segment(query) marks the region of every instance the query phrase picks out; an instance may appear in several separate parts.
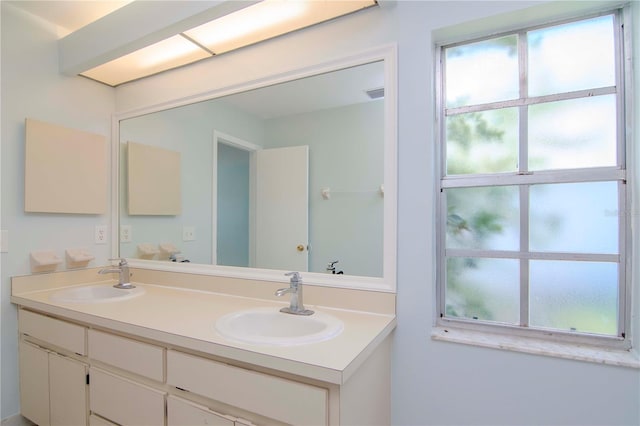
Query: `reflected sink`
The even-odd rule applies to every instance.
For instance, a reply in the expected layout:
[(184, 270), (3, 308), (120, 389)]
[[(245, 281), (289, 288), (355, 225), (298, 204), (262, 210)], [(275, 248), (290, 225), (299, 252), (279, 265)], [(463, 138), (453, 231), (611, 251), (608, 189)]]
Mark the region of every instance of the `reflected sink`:
[(114, 288), (111, 284), (107, 285), (97, 285), (73, 287), (60, 290), (50, 295), (50, 300), (54, 302), (71, 303), (91, 303), (114, 302), (126, 300), (134, 298), (144, 294), (145, 290), (138, 286), (132, 289), (122, 289)]
[(343, 329), (343, 322), (333, 316), (317, 311), (312, 316), (304, 316), (282, 313), (276, 308), (258, 308), (254, 309), (233, 312), (222, 317), (215, 323), (215, 328), (223, 337), (240, 342), (253, 344), (287, 346), (314, 343), (331, 339), (340, 334)]

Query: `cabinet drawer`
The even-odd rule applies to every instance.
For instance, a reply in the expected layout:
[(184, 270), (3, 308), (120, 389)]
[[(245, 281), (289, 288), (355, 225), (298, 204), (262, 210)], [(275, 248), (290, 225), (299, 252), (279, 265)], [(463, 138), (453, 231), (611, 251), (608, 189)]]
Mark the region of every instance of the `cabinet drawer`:
[(90, 329), (88, 332), (88, 349), (89, 357), (105, 363), (149, 378), (161, 382), (164, 380), (163, 355), (163, 348), (153, 345), (136, 341), (126, 338)]
[(120, 425), (130, 425), (141, 426), (146, 425), (155, 426), (164, 424), (164, 393), (156, 390), (95, 368), (90, 368), (90, 406), (91, 412), (96, 414)]
[(167, 353), (167, 382), (171, 385), (254, 413), (290, 424), (307, 425), (327, 425), (328, 391), (325, 389), (269, 375), (170, 350)]
[(234, 420), (212, 411), (207, 408), (191, 402), (170, 395), (167, 400), (167, 422), (168, 426), (183, 426), (188, 425), (193, 426), (202, 425), (225, 426), (234, 426)]
[(48, 317), (21, 309), (19, 312), (19, 328), (20, 332), (49, 343), (58, 347), (80, 355), (86, 355), (85, 346), (85, 327)]

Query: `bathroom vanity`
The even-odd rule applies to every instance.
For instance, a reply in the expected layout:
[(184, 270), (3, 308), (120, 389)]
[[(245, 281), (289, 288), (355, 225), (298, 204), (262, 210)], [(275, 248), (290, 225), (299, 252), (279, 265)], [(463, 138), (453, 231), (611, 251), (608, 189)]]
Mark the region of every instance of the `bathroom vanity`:
[(236, 424), (369, 425), (390, 423), (390, 336), (395, 326), (395, 295), (390, 293), (311, 286), (305, 288), (306, 306), (341, 323), (340, 334), (309, 343), (293, 340), (276, 344), (256, 344), (227, 337), (216, 330), (216, 322), (226, 315), (248, 310), (278, 310), (289, 303), (273, 296), (283, 282), (263, 282), (189, 274), (133, 269), (133, 281), (139, 290), (135, 296), (112, 300), (103, 295), (75, 300), (59, 296), (91, 286), (108, 289), (114, 282), (92, 270), (17, 277), (12, 280), (12, 300), (19, 308), (21, 406), (23, 415), (40, 425), (232, 425)]

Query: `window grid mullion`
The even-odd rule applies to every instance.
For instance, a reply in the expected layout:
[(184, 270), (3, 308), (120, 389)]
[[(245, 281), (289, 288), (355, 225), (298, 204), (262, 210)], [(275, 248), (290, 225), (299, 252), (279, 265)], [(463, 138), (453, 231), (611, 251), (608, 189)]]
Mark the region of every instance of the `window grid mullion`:
[[(527, 105), (522, 105), (518, 107), (519, 117), (519, 145), (517, 170), (522, 173), (528, 171), (528, 109)], [(519, 72), (519, 93), (520, 99), (528, 99), (528, 57), (527, 34), (525, 31), (518, 34), (518, 50)]]
[(628, 209), (631, 206), (627, 204), (626, 193), (626, 182), (622, 181), (618, 183), (618, 204), (619, 208), (618, 221), (619, 221), (618, 228), (619, 232), (618, 237), (619, 252), (621, 261), (618, 264), (618, 326), (617, 335), (622, 336), (626, 334), (627, 320), (626, 322), (627, 310), (625, 302), (627, 299), (627, 289), (626, 285), (627, 279), (627, 255), (628, 243), (625, 235), (628, 229), (627, 220), (629, 220)]
[[(529, 259), (525, 257), (520, 259), (520, 325), (526, 328), (529, 324), (529, 309), (530, 305), (529, 294)], [(520, 203), (520, 253), (529, 253), (529, 185), (523, 185), (519, 187)]]
[[(617, 114), (616, 120), (617, 130), (617, 165), (626, 170), (626, 158), (625, 143), (626, 137), (625, 118), (625, 102), (624, 91), (625, 87), (624, 62), (626, 58), (623, 33), (624, 29), (620, 12), (613, 14), (615, 61), (616, 102)], [(618, 207), (619, 211), (618, 220), (618, 241), (619, 251), (622, 261), (618, 265), (618, 324), (617, 335), (622, 336), (626, 335), (627, 320), (626, 295), (627, 288), (626, 283), (627, 264), (626, 255), (628, 246), (625, 236), (628, 229), (627, 220), (627, 209), (631, 206), (627, 204), (626, 185), (626, 180), (621, 180), (618, 185)]]
[(595, 262), (601, 262), (616, 263), (620, 262), (621, 257), (619, 254), (601, 253), (554, 252), (509, 251), (503, 250), (477, 249), (461, 249), (449, 248), (444, 250), (444, 256), (449, 257), (493, 258), (514, 259), (545, 260), (555, 260)]
[(576, 99), (615, 94), (619, 94), (616, 86), (602, 87), (547, 95), (521, 98), (494, 102), (482, 104), (476, 104), (457, 107), (445, 108), (445, 116), (451, 116), (475, 112), (532, 105)]
[(607, 181), (622, 181), (626, 179), (626, 171), (613, 167), (603, 167), (601, 168), (589, 168), (569, 170), (559, 170), (539, 171), (523, 173), (508, 173), (479, 175), (455, 175), (447, 176), (441, 179), (441, 188), (469, 187), (523, 185), (565, 183), (592, 182)]
[[(619, 155), (624, 157), (622, 165), (627, 170), (627, 162), (632, 158), (634, 125), (625, 126), (624, 123), (634, 123), (633, 108), (629, 107), (630, 101), (623, 96), (627, 90), (632, 90), (633, 76), (632, 72), (624, 72), (625, 69), (633, 69), (633, 47), (631, 43), (625, 43), (626, 40), (632, 40), (631, 29), (630, 6), (626, 5), (622, 12), (615, 13), (617, 49), (619, 57), (617, 61), (618, 73), (619, 107), (623, 112), (618, 116), (621, 121), (619, 139)], [(632, 263), (634, 248), (631, 238), (626, 238), (627, 234), (631, 235), (631, 227), (634, 221), (629, 209), (633, 208), (631, 188), (624, 181), (620, 185), (620, 211), (625, 212), (620, 224), (620, 253), (623, 260), (619, 267), (619, 296), (620, 300), (619, 307), (619, 325), (618, 336), (628, 336), (632, 315), (630, 302), (632, 291)], [(630, 177), (635, 180), (638, 175), (637, 166), (630, 169)]]
[(438, 253), (438, 258), (436, 276), (437, 282), (441, 284), (436, 286), (436, 297), (439, 308), (438, 310), (442, 317), (446, 311), (446, 283), (448, 279), (446, 271), (447, 267), (446, 244), (446, 238), (447, 208), (446, 195), (442, 187), (442, 177), (446, 176), (447, 141), (446, 130), (446, 117), (444, 112), (446, 103), (446, 68), (444, 47), (437, 50), (437, 64), (436, 79), (441, 83), (436, 86), (436, 100), (439, 110), (437, 116), (439, 120), (437, 124), (438, 142), (436, 149), (439, 155), (439, 167), (438, 174), (440, 178), (436, 193), (438, 200), (440, 223), (436, 232), (436, 249)]
[[(520, 269), (519, 280), (519, 290), (520, 297), (519, 318), (520, 326), (524, 327), (528, 327), (529, 323), (529, 309), (530, 305), (529, 294), (529, 259), (522, 257), (519, 262)], [(527, 173), (529, 169), (528, 160), (528, 105), (524, 104), (518, 108), (519, 118), (519, 150), (518, 157), (519, 161), (518, 168), (518, 173)], [(521, 31), (518, 36), (519, 83), (519, 94), (521, 99), (528, 99), (528, 46), (527, 31)], [(527, 253), (529, 250), (529, 185), (523, 185), (519, 186), (520, 208), (520, 253)]]

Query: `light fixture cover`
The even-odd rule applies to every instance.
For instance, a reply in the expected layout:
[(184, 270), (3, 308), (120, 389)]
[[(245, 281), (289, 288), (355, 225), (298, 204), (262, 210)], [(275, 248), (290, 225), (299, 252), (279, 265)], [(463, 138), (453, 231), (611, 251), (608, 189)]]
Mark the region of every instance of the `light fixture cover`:
[(209, 57), (213, 54), (220, 54), (348, 14), (377, 4), (375, 0), (265, 0), (184, 32), (81, 73), (84, 76), (114, 86), (181, 66)]
[(203, 45), (216, 54), (219, 54), (262, 41), (344, 15), (375, 5), (375, 0), (335, 0), (331, 1), (309, 0), (264, 0), (264, 1), (222, 17), (184, 32), (185, 35)]
[(82, 75), (107, 84), (113, 86), (144, 77), (163, 71), (184, 65), (212, 56), (210, 53), (186, 39), (180, 35), (177, 35), (133, 52), (82, 73)]

